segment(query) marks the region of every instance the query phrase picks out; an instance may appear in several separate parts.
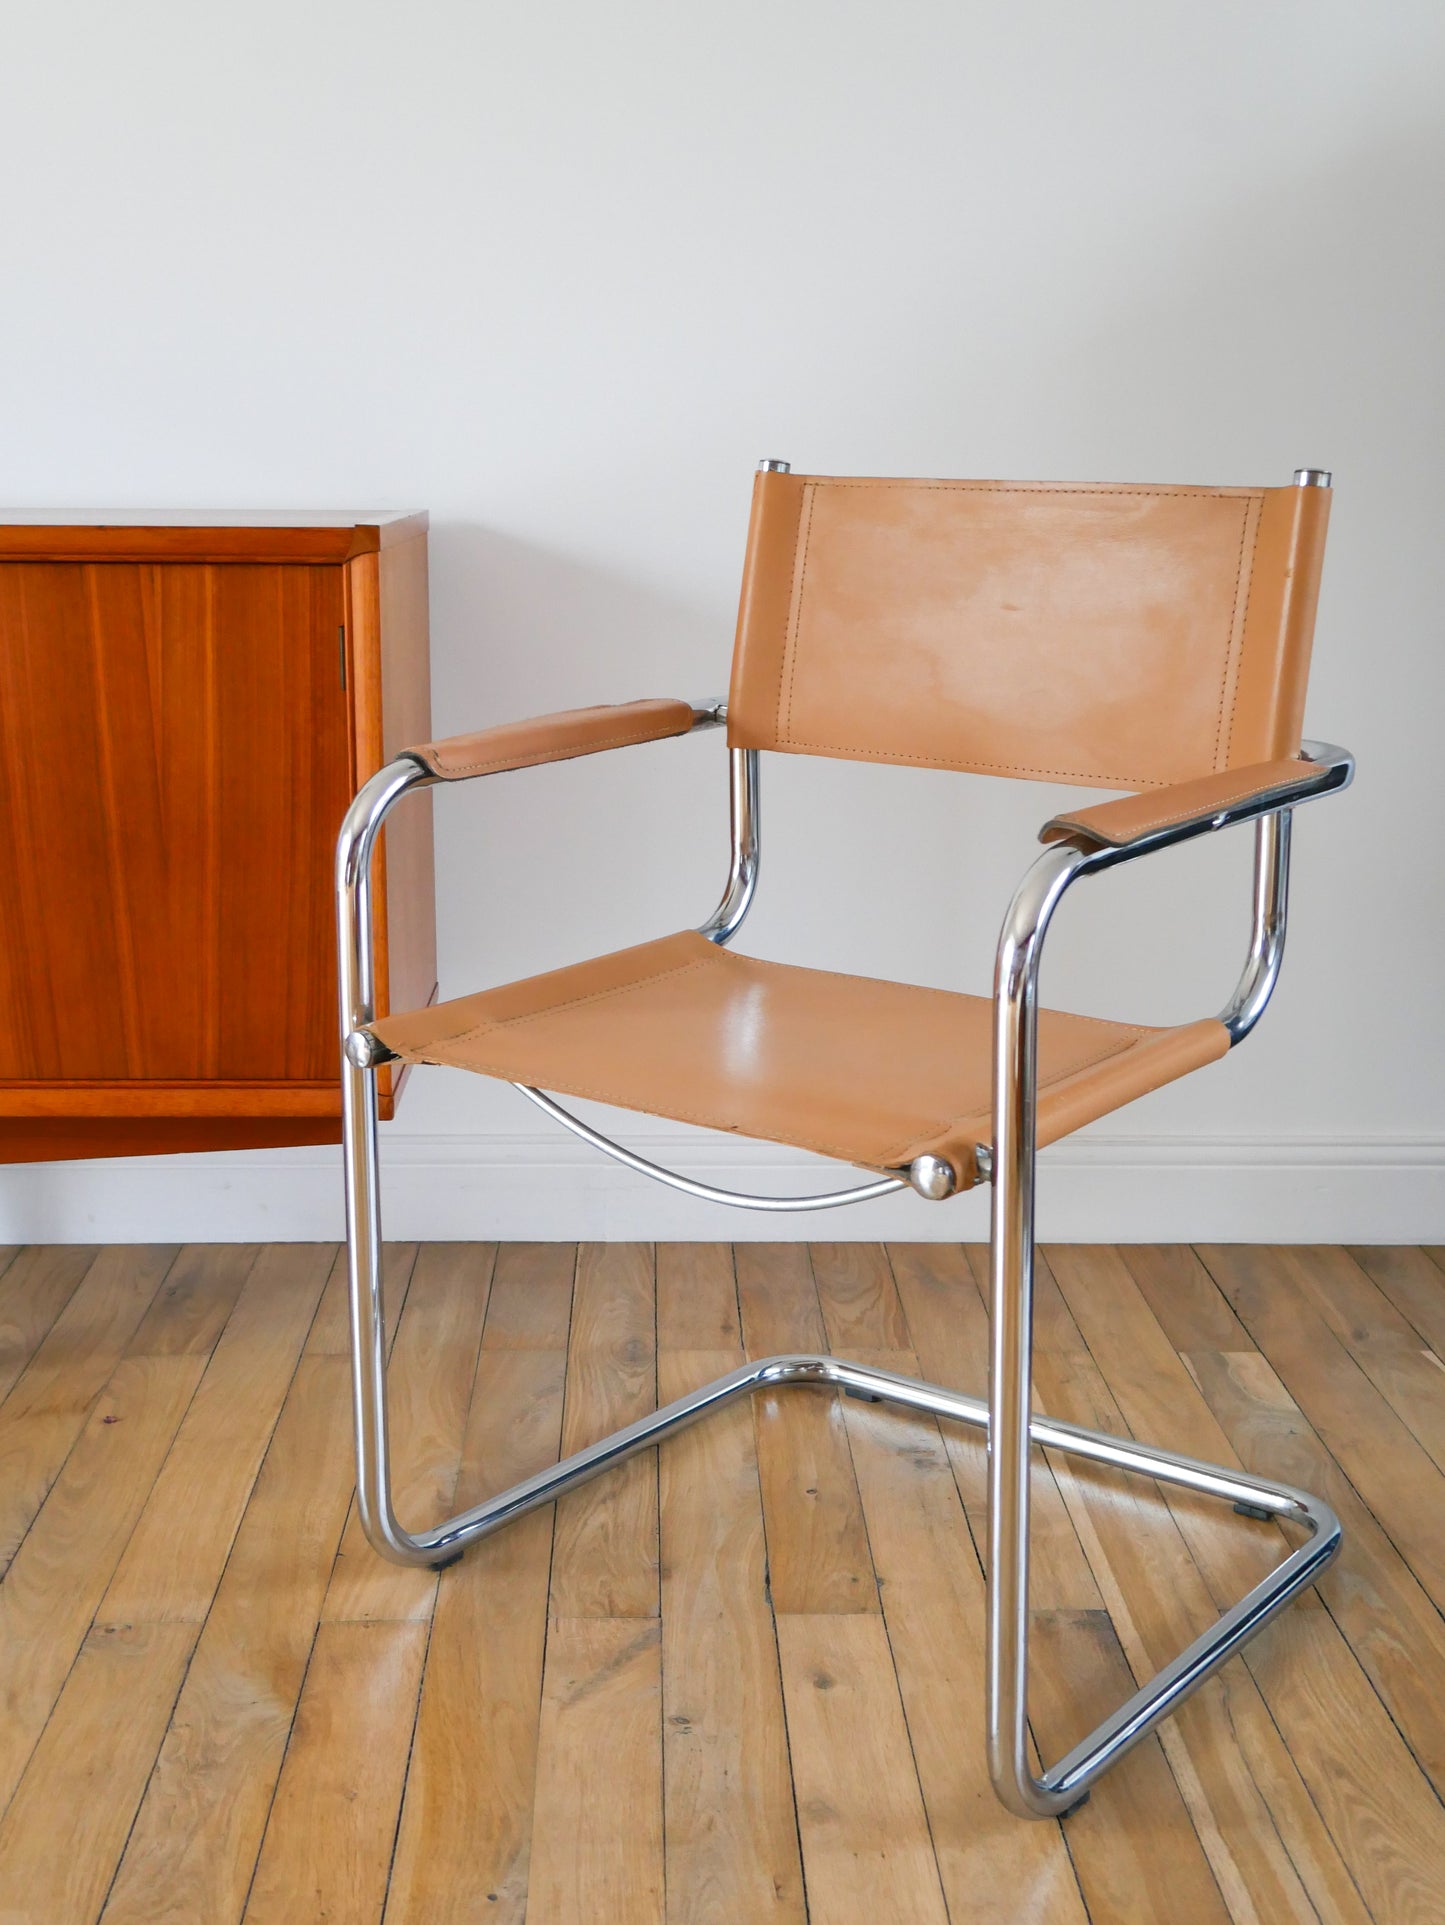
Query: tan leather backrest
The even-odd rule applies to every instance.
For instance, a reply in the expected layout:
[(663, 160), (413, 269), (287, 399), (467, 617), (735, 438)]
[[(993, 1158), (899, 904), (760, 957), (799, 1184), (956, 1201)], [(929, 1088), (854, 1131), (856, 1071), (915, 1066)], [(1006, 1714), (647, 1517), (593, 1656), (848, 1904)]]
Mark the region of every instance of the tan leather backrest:
[(729, 700), (728, 734), (732, 745), (923, 765), (1123, 789), (1146, 788), (1297, 753), (1330, 490), (1303, 486), (1255, 489), (842, 478), (767, 472), (757, 475)]

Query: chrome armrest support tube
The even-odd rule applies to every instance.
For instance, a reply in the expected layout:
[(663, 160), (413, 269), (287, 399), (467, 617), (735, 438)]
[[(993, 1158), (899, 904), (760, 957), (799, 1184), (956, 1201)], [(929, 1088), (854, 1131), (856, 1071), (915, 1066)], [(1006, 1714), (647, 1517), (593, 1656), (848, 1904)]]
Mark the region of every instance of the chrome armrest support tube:
[(1284, 809), (1256, 821), (1252, 932), (1247, 960), (1234, 994), (1218, 1016), (1230, 1034), (1231, 1047), (1247, 1037), (1262, 1015), (1274, 991), (1282, 963), (1286, 936), (1292, 820), (1291, 810)]
[[(1282, 963), (1286, 936), (1292, 828), (1292, 807), (1281, 807), (1256, 818), (1253, 917), (1250, 949), (1239, 983), (1218, 1017), (1229, 1032), (1232, 1047), (1243, 1041), (1260, 1019), (1274, 991)], [(1304, 758), (1329, 769), (1333, 780), (1317, 794), (1335, 793), (1350, 785), (1355, 771), (1354, 757), (1346, 750), (1334, 745), (1308, 741), (1301, 746)]]
[(728, 879), (720, 904), (698, 931), (717, 944), (725, 947), (742, 925), (756, 892), (760, 855), (760, 752), (754, 749), (732, 748), (729, 753), (731, 858)]
[(1285, 947), (1293, 808), (1349, 787), (1356, 767), (1351, 752), (1335, 745), (1306, 740), (1301, 755), (1325, 771), (1304, 794), (1249, 799), (1120, 848), (1090, 846), (1087, 868), (1092, 872), (1132, 860), (1205, 833), (1251, 820), (1256, 826), (1252, 932), (1245, 967), (1232, 997), (1219, 1014), (1233, 1046), (1244, 1040), (1261, 1018), (1277, 983)]

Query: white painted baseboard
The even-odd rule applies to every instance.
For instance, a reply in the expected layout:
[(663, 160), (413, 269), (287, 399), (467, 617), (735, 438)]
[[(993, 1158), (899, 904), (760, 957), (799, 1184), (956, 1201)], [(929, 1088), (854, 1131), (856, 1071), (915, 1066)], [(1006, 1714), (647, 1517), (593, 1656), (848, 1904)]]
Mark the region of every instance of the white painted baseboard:
[[(1040, 1232), (1055, 1241), (1445, 1242), (1445, 1139), (1419, 1137), (1265, 1139), (1095, 1135), (1071, 1140), (1043, 1153), (1040, 1172)], [(703, 1204), (612, 1164), (559, 1131), (512, 1137), (383, 1134), (385, 1234), (398, 1239), (711, 1239), (982, 1240), (988, 1235), (987, 1190), (935, 1205), (905, 1194), (833, 1212), (776, 1215)], [(0, 1242), (70, 1242), (330, 1240), (341, 1235), (339, 1150), (319, 1148), (18, 1166), (0, 1169)], [(648, 1155), (707, 1182), (780, 1194), (847, 1184), (848, 1172), (786, 1150), (739, 1140), (650, 1134), (639, 1142)]]

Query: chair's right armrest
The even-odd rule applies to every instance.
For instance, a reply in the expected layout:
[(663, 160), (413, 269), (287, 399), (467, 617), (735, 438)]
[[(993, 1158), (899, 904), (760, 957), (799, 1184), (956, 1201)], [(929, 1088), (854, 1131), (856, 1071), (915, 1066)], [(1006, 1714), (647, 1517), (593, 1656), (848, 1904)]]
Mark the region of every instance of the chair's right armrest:
[(458, 780), (587, 755), (615, 747), (638, 744), (691, 732), (696, 727), (714, 726), (722, 720), (722, 704), (700, 705), (677, 699), (663, 698), (565, 711), (414, 746), (401, 751), (441, 781)]
[(1306, 743), (1301, 756), (1216, 773), (1055, 816), (1040, 831), (1041, 842), (1067, 840), (1129, 856), (1301, 803), (1350, 785), (1355, 765), (1348, 752), (1328, 744)]

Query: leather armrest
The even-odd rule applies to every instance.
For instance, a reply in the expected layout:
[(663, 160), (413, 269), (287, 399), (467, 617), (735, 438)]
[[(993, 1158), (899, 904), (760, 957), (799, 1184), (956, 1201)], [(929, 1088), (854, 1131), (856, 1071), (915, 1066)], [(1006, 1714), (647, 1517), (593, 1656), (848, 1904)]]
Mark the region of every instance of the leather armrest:
[(402, 750), (441, 780), (457, 780), (560, 760), (687, 733), (700, 718), (688, 701), (663, 698), (565, 711), (414, 746)]
[(1309, 799), (1324, 788), (1344, 785), (1327, 779), (1336, 773), (1335, 765), (1283, 758), (1239, 769), (1228, 770), (1055, 816), (1040, 830), (1040, 841), (1050, 842), (1069, 837), (1084, 837), (1103, 847), (1128, 848), (1173, 831), (1218, 826), (1219, 818), (1239, 812), (1261, 814), (1260, 804)]

